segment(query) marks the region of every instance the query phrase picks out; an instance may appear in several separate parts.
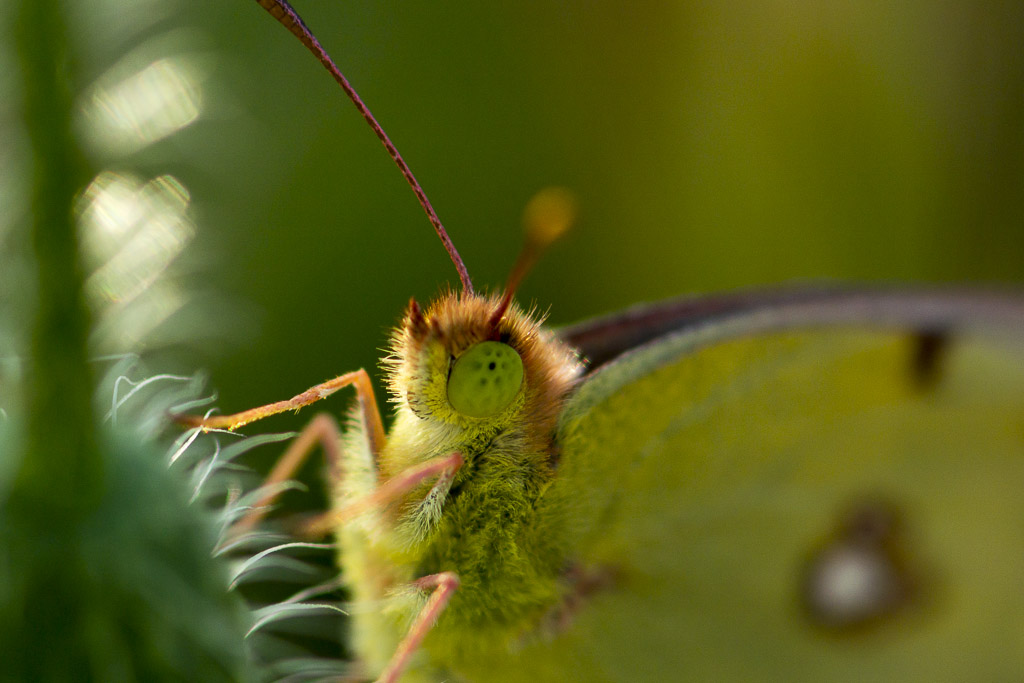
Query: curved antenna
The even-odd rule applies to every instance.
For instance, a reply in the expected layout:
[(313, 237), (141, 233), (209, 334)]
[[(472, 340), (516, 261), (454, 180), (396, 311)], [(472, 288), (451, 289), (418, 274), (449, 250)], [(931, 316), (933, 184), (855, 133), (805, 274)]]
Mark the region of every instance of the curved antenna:
[(473, 294), (473, 288), (469, 274), (461, 258), (422, 188), (414, 176), (411, 170), (385, 132), (358, 94), (295, 10), (284, 0), (257, 0), (257, 2), (294, 35), (312, 52), (340, 86), (378, 137), (408, 183), (419, 201), (456, 268), (463, 288), (466, 293)]
[(499, 324), (510, 306), (515, 293), (523, 279), (546, 249), (569, 230), (577, 219), (578, 203), (574, 194), (564, 187), (548, 187), (535, 194), (524, 209), (523, 221), (525, 230), (525, 240), (521, 251), (511, 271), (501, 299), (490, 317), (489, 324), (493, 334), (497, 334)]

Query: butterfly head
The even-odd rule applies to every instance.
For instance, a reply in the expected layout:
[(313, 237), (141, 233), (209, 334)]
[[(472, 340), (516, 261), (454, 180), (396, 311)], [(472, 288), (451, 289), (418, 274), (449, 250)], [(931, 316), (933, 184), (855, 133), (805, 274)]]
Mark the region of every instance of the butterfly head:
[[(505, 297), (449, 292), (441, 296), (425, 309), (411, 300), (402, 322), (392, 333), (390, 354), (385, 362), (392, 401), (407, 407), (420, 419), (440, 421), (463, 428), (478, 428), (491, 424), (498, 427), (511, 421), (524, 412), (535, 412), (541, 404), (551, 399), (551, 387), (561, 387), (554, 392), (563, 394), (578, 373), (576, 360), (572, 351), (541, 327), (542, 319), (533, 312), (526, 312), (513, 302), (504, 302)], [(495, 324), (495, 312), (502, 309), (503, 313)]]
[(390, 354), (385, 363), (392, 400), (409, 408), (418, 418), (438, 420), (461, 427), (501, 426), (522, 413), (545, 413), (554, 396), (563, 396), (578, 374), (579, 365), (574, 352), (541, 327), (543, 319), (533, 311), (523, 311), (514, 301), (514, 292), (541, 252), (570, 226), (575, 212), (575, 202), (567, 191), (557, 188), (541, 191), (525, 208), (526, 243), (503, 291), (490, 297), (465, 290), (443, 294), (425, 309), (411, 300), (401, 324), (392, 334)]

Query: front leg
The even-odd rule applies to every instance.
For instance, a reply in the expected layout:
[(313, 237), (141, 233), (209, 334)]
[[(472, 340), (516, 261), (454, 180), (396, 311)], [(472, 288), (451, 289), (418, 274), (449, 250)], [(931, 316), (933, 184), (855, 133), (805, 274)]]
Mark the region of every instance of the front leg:
[[(219, 429), (232, 430), (259, 419), (290, 410), (295, 410), (326, 397), (344, 387), (352, 385), (355, 390), (359, 408), (357, 414), (363, 425), (362, 433), (366, 446), (357, 450), (365, 455), (367, 462), (345, 463), (341, 445), (341, 432), (335, 420), (327, 414), (318, 415), (304, 428), (277, 462), (264, 482), (264, 486), (279, 484), (293, 477), (318, 443), (324, 451), (332, 481), (338, 481), (347, 466), (354, 465), (376, 471), (376, 460), (385, 444), (383, 425), (369, 376), (362, 368), (315, 386), (289, 400), (276, 402), (230, 415), (206, 417), (179, 415), (174, 418), (181, 423), (204, 430)], [(281, 493), (279, 489), (261, 498), (246, 515), (233, 526), (230, 534), (235, 537), (252, 528), (264, 518), (273, 502)], [(348, 457), (361, 457), (358, 453)]]
[(183, 425), (200, 428), (205, 431), (213, 429), (223, 429), (232, 431), (244, 425), (273, 415), (289, 411), (297, 411), (301, 408), (327, 397), (344, 387), (351, 385), (355, 388), (365, 426), (365, 432), (372, 455), (379, 455), (384, 445), (385, 439), (382, 421), (368, 373), (363, 368), (345, 374), (319, 384), (289, 399), (261, 406), (230, 415), (203, 417), (191, 415), (177, 415), (173, 418)]

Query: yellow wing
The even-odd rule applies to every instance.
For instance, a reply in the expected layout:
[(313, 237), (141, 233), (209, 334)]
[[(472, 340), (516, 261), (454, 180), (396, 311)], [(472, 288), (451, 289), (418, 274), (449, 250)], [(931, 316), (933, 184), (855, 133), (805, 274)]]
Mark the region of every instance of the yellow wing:
[(558, 622), (559, 637), (528, 643), (511, 661), (474, 674), (481, 680), (844, 680), (1018, 680), (1024, 673), (1024, 309), (1018, 299), (993, 307), (987, 297), (867, 294), (865, 307), (817, 295), (809, 302), (740, 306), (657, 338), (596, 370), (575, 396), (561, 421), (559, 478), (547, 496), (549, 533), (568, 545), (584, 577), (574, 606)]

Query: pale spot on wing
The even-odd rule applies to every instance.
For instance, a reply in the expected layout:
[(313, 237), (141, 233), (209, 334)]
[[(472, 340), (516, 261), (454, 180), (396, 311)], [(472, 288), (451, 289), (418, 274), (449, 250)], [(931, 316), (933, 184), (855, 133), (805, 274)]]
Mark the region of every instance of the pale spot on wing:
[(915, 597), (915, 583), (907, 566), (907, 550), (899, 516), (893, 506), (876, 502), (857, 504), (839, 519), (837, 531), (812, 555), (806, 566), (802, 587), (804, 607), (808, 617), (814, 624), (828, 629), (843, 630), (868, 626), (895, 615)]
[(869, 548), (849, 546), (841, 546), (827, 550), (818, 557), (815, 567), (809, 579), (808, 600), (817, 619), (830, 625), (843, 625), (868, 619), (884, 611), (893, 601), (899, 591), (898, 581), (885, 557)]

